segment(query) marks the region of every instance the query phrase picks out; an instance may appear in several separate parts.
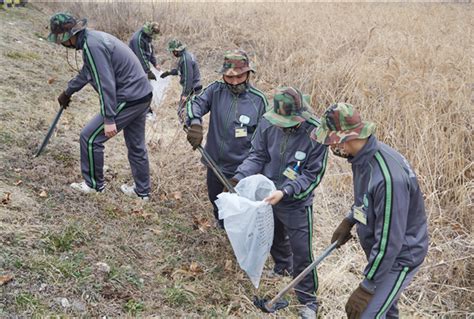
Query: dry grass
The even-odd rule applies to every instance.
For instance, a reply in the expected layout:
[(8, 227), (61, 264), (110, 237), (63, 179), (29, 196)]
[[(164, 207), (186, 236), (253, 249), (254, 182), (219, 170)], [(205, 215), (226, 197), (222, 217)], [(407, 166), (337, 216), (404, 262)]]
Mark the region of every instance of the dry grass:
[[(55, 98), (73, 73), (67, 71), (63, 50), (38, 41), (38, 34), (46, 34), (47, 14), (65, 6), (75, 13), (88, 16), (92, 26), (117, 35), (125, 40), (147, 18), (162, 22), (164, 34), (155, 45), (166, 67), (171, 61), (164, 49), (167, 39), (180, 37), (199, 58), (205, 84), (214, 81), (223, 50), (241, 47), (250, 53), (258, 71), (254, 83), (270, 96), (273, 88), (281, 84), (294, 85), (311, 94), (315, 112), (320, 114), (329, 103), (346, 100), (357, 106), (366, 118), (378, 123), (377, 137), (406, 155), (417, 172), (425, 195), (430, 224), (430, 251), (424, 266), (399, 302), (406, 317), (420, 318), (431, 317), (462, 318), (473, 314), (472, 263), (474, 249), (472, 239), (473, 142), (472, 135), (473, 98), (472, 5), (394, 4), (357, 5), (351, 4), (167, 4), (132, 5), (113, 4), (56, 4), (44, 12), (29, 10), (0, 12), (0, 29), (15, 31), (0, 34), (0, 107), (2, 122), (0, 133), (1, 164), (0, 195), (11, 192), (11, 201), (0, 207), (1, 268), (16, 277), (15, 282), (1, 287), (0, 316), (65, 314), (98, 316), (103, 315), (224, 316), (256, 317), (261, 315), (249, 302), (253, 294), (273, 296), (284, 283), (265, 280), (257, 293), (236, 266), (225, 235), (205, 226), (211, 216), (205, 193), (204, 174), (197, 155), (191, 152), (176, 121), (174, 111), (179, 88), (175, 81), (158, 113), (159, 121), (149, 139), (155, 197), (150, 205), (141, 206), (120, 196), (116, 189), (130, 177), (123, 144), (119, 138), (107, 143), (108, 193), (91, 199), (71, 193), (66, 184), (79, 179), (77, 138), (81, 127), (97, 109), (96, 97), (90, 89), (75, 96), (73, 106), (64, 115), (57, 134), (43, 157), (33, 161), (29, 158), (56, 110)], [(342, 318), (344, 302), (361, 277), (364, 257), (357, 243), (352, 242), (324, 262), (319, 272), (323, 318)], [(352, 200), (350, 167), (343, 161), (333, 158), (315, 200), (315, 253), (321, 252)], [(113, 268), (108, 275), (101, 274), (94, 265), (104, 261)], [(280, 315), (293, 316), (296, 312), (296, 303), (293, 296), (292, 306)], [(67, 297), (73, 306), (63, 308), (57, 298)], [(38, 197), (43, 188), (48, 192), (48, 198)]]

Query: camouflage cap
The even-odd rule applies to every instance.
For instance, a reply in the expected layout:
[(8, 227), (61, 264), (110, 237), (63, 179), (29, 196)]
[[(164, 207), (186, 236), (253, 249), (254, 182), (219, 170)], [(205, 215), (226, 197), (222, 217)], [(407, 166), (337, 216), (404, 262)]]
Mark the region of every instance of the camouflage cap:
[(143, 27), (143, 32), (149, 36), (151, 36), (154, 34), (159, 34), (160, 32), (160, 28), (158, 23), (156, 22), (148, 22), (150, 21), (146, 22), (145, 23)]
[(75, 17), (68, 13), (64, 13), (60, 12), (53, 15), (50, 19), (50, 33), (48, 37), (48, 42), (53, 42), (59, 44), (68, 40), (74, 35), (80, 31), (86, 28), (87, 23), (87, 19), (83, 19), (78, 21)]
[(181, 51), (185, 49), (186, 45), (183, 44), (180, 40), (176, 39), (173, 39), (169, 41), (168, 46), (168, 50), (169, 52), (176, 51)]
[(326, 145), (342, 143), (355, 139), (363, 139), (368, 137), (375, 132), (375, 125), (374, 123), (361, 120), (360, 114), (351, 104), (345, 103), (336, 103), (338, 104), (331, 105), (325, 112), (322, 118), (320, 127), (316, 129), (312, 132), (312, 138), (318, 142)]
[(252, 72), (256, 72), (250, 65), (249, 59), (247, 53), (242, 50), (235, 50), (233, 51), (226, 51), (224, 55), (224, 62), (222, 68), (217, 72), (223, 75), (230, 76), (237, 76), (244, 73), (251, 71)]
[(263, 115), (269, 122), (278, 127), (287, 128), (295, 126), (309, 119), (311, 116), (309, 104), (309, 96), (303, 94), (298, 90), (292, 87), (282, 87), (278, 88), (273, 100), (273, 108)]

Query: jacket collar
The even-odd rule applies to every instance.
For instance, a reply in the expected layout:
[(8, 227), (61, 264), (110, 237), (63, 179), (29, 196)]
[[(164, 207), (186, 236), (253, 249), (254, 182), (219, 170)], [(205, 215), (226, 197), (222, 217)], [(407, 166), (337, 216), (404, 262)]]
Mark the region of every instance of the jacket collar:
[(379, 144), (375, 136), (371, 135), (368, 139), (367, 142), (362, 148), (355, 156), (348, 159), (348, 162), (352, 164), (353, 165), (362, 165), (367, 163), (374, 155), (379, 149)]
[(76, 34), (77, 39), (76, 40), (76, 50), (82, 50), (86, 39), (86, 35), (88, 31), (89, 30), (85, 29)]

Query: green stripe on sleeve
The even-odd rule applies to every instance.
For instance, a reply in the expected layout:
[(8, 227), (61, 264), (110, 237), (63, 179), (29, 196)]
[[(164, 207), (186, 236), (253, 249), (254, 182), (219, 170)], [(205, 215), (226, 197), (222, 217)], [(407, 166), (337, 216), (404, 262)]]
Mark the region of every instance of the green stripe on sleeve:
[(265, 95), (260, 91), (255, 88), (251, 87), (250, 86), (249, 92), (250, 92), (260, 97), (263, 101), (265, 108), (265, 110), (268, 110), (268, 101)]
[(382, 237), (380, 243), (379, 251), (376, 256), (371, 268), (370, 269), (367, 276), (367, 279), (372, 280), (375, 274), (379, 267), (381, 262), (385, 255), (388, 241), (390, 226), (392, 211), (392, 178), (389, 170), (384, 158), (379, 151), (374, 155), (381, 169), (384, 178), (385, 184), (385, 200), (382, 230)]
[(317, 176), (314, 182), (310, 184), (310, 185), (303, 193), (295, 194), (293, 197), (296, 199), (301, 199), (305, 197), (313, 191), (319, 184), (325, 172), (327, 164), (328, 154), (329, 153), (327, 149), (326, 148), (323, 162), (323, 166), (321, 170)]
[(149, 61), (146, 59), (143, 51), (141, 45), (142, 32), (139, 33), (138, 42), (138, 48), (139, 48), (142, 59), (144, 62), (145, 66), (149, 69), (150, 69)]
[(99, 76), (97, 70), (96, 65), (92, 56), (89, 48), (87, 42), (87, 38), (84, 44), (84, 51), (88, 60), (90, 65), (91, 65), (93, 76), (97, 86), (98, 90), (101, 107), (101, 115), (105, 117), (106, 116), (105, 111), (104, 95), (103, 92)]

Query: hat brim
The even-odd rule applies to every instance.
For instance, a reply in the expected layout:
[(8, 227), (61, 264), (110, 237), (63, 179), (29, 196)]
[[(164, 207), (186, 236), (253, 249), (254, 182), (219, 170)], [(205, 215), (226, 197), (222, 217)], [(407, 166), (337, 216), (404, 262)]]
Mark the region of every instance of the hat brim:
[(345, 142), (356, 139), (363, 139), (367, 138), (375, 132), (376, 125), (372, 122), (362, 121), (360, 125), (353, 129), (344, 131), (333, 131), (326, 129), (321, 126), (316, 129), (312, 132), (312, 138), (321, 144), (328, 145), (344, 143)]
[(227, 76), (237, 76), (247, 72), (251, 72), (255, 73), (255, 71), (252, 67), (248, 66), (240, 68), (222, 68), (216, 72), (219, 72), (217, 73)]
[(271, 124), (282, 128), (288, 128), (296, 126), (302, 123), (311, 118), (311, 113), (307, 111), (303, 111), (301, 115), (293, 115), (287, 116), (281, 115), (275, 112), (273, 108), (263, 115)]
[(63, 42), (68, 41), (72, 36), (85, 29), (87, 25), (87, 19), (80, 19), (76, 24), (70, 31), (62, 33), (56, 34), (52, 32), (48, 35), (47, 40), (49, 42), (51, 42), (59, 44)]

